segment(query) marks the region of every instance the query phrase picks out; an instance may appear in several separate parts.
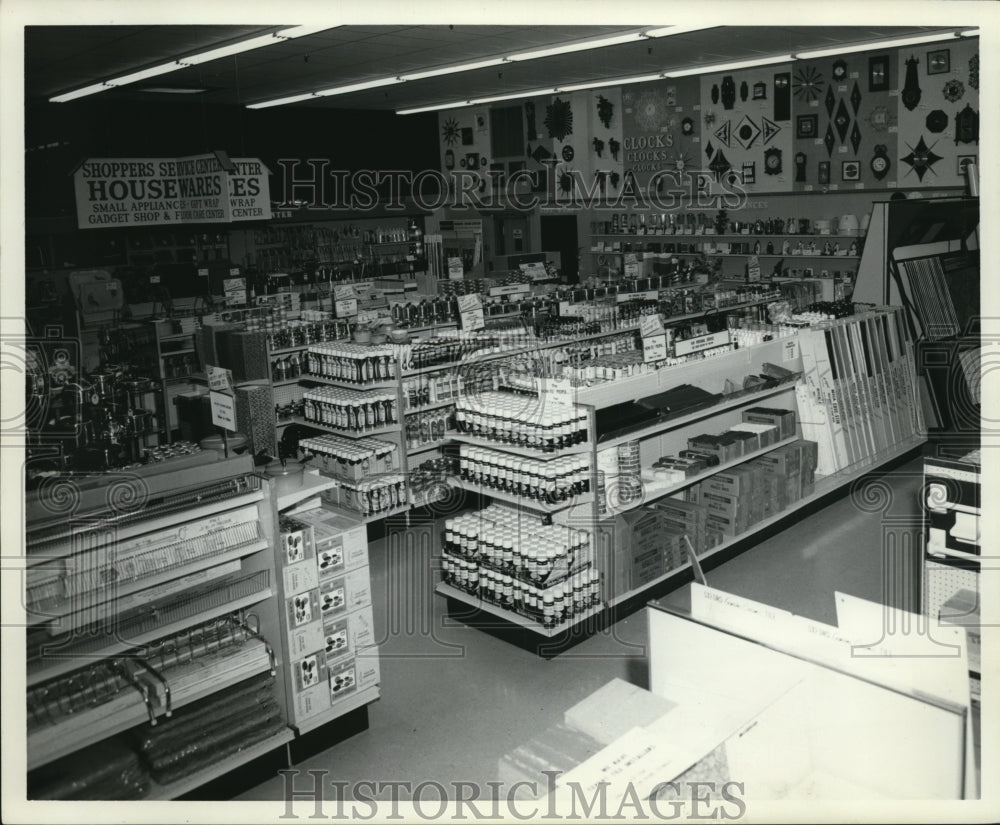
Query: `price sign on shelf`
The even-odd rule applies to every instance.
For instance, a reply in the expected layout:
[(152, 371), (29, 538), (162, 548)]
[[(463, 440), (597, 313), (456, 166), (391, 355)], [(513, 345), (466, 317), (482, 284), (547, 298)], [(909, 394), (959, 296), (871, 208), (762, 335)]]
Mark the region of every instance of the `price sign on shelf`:
[(478, 294), (470, 294), (466, 295), (458, 296), (458, 307), (460, 316), (461, 328), (464, 330), (474, 330), (481, 329), (485, 327), (483, 309), (481, 299)]
[(220, 392), (210, 391), (210, 405), (212, 424), (222, 427), (226, 430), (232, 432), (236, 431), (235, 401), (232, 395)]
[(658, 312), (654, 314), (643, 316), (640, 323), (640, 335), (644, 338), (661, 334), (664, 332), (662, 320)]
[(643, 359), (645, 363), (650, 363), (666, 359), (668, 355), (667, 338), (666, 334), (660, 334), (642, 338), (643, 351)]
[(246, 288), (245, 279), (237, 277), (224, 279), (223, 284), (226, 305), (231, 307), (236, 306), (240, 306), (246, 303)]
[(575, 404), (575, 390), (568, 379), (561, 379), (550, 378), (541, 380), (541, 388), (543, 393), (544, 405), (550, 409), (569, 409)]
[(447, 262), (448, 270), (448, 276), (450, 280), (463, 280), (464, 274), (464, 269), (461, 258), (457, 257), (449, 257)]
[(624, 278), (636, 278), (640, 277), (640, 264), (634, 261), (624, 264)]

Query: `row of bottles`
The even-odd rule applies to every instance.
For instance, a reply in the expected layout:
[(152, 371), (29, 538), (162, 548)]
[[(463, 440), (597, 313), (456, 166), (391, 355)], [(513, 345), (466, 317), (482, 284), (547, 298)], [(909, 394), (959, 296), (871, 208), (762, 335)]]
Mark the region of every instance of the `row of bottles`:
[(405, 435), (407, 447), (416, 448), (440, 442), (454, 431), (453, 420), (453, 411), (449, 408), (441, 408), (441, 409), (409, 415), (405, 418)]
[(462, 444), (460, 448), (459, 474), (463, 480), (486, 489), (494, 489), (519, 497), (546, 504), (561, 504), (590, 491), (590, 470), (588, 458), (584, 455), (562, 457), (547, 461), (526, 458), (483, 448)]
[[(302, 439), (299, 443), (300, 449), (304, 450), (306, 459), (316, 456), (325, 456), (349, 465), (364, 465), (371, 468), (373, 472), (386, 472), (394, 463), (392, 456), (399, 449), (395, 443), (376, 439), (347, 439), (330, 434)], [(389, 463), (390, 467), (376, 466), (372, 462), (378, 460)]]
[(511, 519), (494, 504), (484, 510), (465, 514), (445, 521), (441, 544), (445, 553), (469, 561), (477, 561), (493, 569), (533, 584), (545, 584), (563, 578), (572, 570), (584, 566), (592, 561), (591, 535), (589, 531), (556, 524), (542, 524)]
[(392, 380), (395, 376), (396, 353), (391, 345), (380, 345), (376, 346), (346, 342), (313, 344), (307, 352), (307, 372), (311, 375), (356, 384), (362, 384)]
[(402, 383), (402, 391), (406, 409), (415, 411), (435, 404), (455, 401), (463, 391), (464, 383), (464, 376), (450, 371), (441, 372), (403, 378)]
[(408, 499), (405, 478), (402, 474), (390, 474), (371, 478), (364, 479), (353, 484), (343, 483), (341, 488), (343, 497), (340, 503), (356, 511), (362, 516), (372, 516), (388, 512), (407, 505)]
[(535, 449), (544, 452), (552, 452), (587, 441), (587, 417), (584, 411), (576, 407), (546, 407), (539, 398), (502, 392), (487, 392), (462, 398), (456, 407), (456, 426), (460, 432), (499, 443)]
[(306, 422), (317, 423), (346, 431), (359, 432), (383, 428), (398, 423), (398, 413), (395, 393), (366, 393), (328, 387), (318, 387), (305, 392), (303, 413)]

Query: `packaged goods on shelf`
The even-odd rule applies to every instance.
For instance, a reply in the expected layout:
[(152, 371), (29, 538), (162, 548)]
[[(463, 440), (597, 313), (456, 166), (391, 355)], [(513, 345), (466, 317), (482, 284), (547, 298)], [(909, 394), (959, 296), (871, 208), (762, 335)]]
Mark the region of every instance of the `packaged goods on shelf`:
[(306, 352), (308, 375), (332, 379), (358, 385), (395, 379), (396, 361), (396, 352), (392, 345), (376, 346), (346, 342), (312, 344)]
[(409, 499), (405, 476), (401, 474), (390, 474), (364, 479), (357, 482), (342, 481), (339, 485), (323, 491), (321, 495), (323, 500), (340, 507), (356, 512), (363, 517), (389, 513), (407, 505)]
[(462, 479), (488, 489), (497, 489), (517, 496), (550, 504), (565, 502), (590, 491), (589, 459), (583, 455), (562, 457), (549, 460), (535, 460), (498, 451), (461, 444), (459, 450), (459, 474)]
[(362, 433), (368, 431), (379, 430), (398, 423), (397, 396), (392, 392), (371, 391), (367, 392), (335, 387), (317, 387), (304, 392), (304, 417), (307, 422), (314, 422), (339, 430)]
[(140, 762), (138, 754), (122, 739), (112, 738), (79, 751), (71, 756), (56, 761), (28, 774), (27, 800), (96, 800), (100, 801), (140, 799), (147, 795), (150, 785), (150, 775)]
[(400, 469), (399, 454), (399, 446), (394, 442), (375, 439), (349, 439), (330, 434), (301, 439), (298, 447), (304, 451), (307, 458), (325, 474), (335, 478), (350, 481), (358, 481), (367, 476), (392, 472)]
[(451, 408), (447, 408), (412, 414), (406, 417), (404, 434), (408, 448), (418, 448), (443, 442), (449, 434), (454, 432), (454, 416)]

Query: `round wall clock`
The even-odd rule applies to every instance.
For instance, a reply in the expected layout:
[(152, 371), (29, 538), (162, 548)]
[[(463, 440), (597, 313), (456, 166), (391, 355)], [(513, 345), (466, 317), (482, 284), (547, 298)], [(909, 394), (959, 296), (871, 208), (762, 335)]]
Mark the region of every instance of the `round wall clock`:
[(846, 79), (847, 75), (847, 63), (843, 60), (838, 60), (834, 62), (832, 70), (832, 79), (836, 82), (840, 82)]
[(951, 102), (956, 102), (964, 96), (965, 90), (964, 84), (960, 81), (956, 79), (951, 79), (944, 84), (943, 95), (946, 101)]
[(694, 123), (691, 117), (685, 117), (681, 123), (681, 131), (683, 135), (688, 136), (692, 135), (694, 131)]
[(875, 146), (874, 150), (874, 154), (870, 161), (870, 168), (874, 176), (877, 180), (881, 180), (886, 177), (891, 167), (891, 162), (887, 153), (887, 146), (880, 144)]
[(771, 175), (781, 174), (782, 168), (782, 154), (780, 149), (772, 147), (764, 151), (764, 159), (765, 173)]
[(573, 147), (569, 145), (565, 145), (562, 150), (562, 156), (563, 160), (567, 162), (571, 162), (574, 158), (575, 154)]
[(933, 133), (940, 133), (948, 126), (948, 116), (943, 110), (937, 109), (932, 111), (927, 115), (925, 123), (928, 130)]

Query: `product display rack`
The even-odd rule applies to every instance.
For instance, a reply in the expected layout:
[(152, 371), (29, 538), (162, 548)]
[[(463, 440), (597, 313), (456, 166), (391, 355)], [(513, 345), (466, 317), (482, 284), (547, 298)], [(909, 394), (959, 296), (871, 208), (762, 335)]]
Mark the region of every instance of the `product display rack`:
[[(38, 654), (28, 662), (29, 715), (28, 762), (29, 771), (138, 726), (169, 727), (173, 712), (260, 674), (275, 675), (282, 662), (274, 595), (274, 566), (270, 548), (274, 539), (274, 511), (268, 483), (253, 475), (248, 456), (207, 462), (197, 468), (202, 491), (216, 490), (213, 502), (185, 509), (184, 501), (192, 496), (190, 468), (164, 469), (137, 479), (152, 506), (145, 510), (116, 509), (102, 487), (83, 488), (73, 511), (56, 517), (44, 489), (28, 500), (28, 593), (66, 588), (86, 597), (67, 597), (64, 608), (48, 613), (49, 602), (34, 603), (45, 615), (28, 615)], [(286, 728), (208, 769), (197, 770), (181, 781), (160, 787), (153, 780), (146, 798), (172, 799), (282, 746), (292, 735)], [(243, 641), (216, 647), (192, 648), (189, 661), (164, 659), (157, 639), (194, 638), (210, 627), (237, 634)], [(121, 676), (123, 688), (104, 702), (92, 694), (96, 669)], [(271, 680), (276, 701), (283, 702), (283, 686)], [(81, 703), (75, 713), (66, 713), (65, 700)], [(64, 697), (57, 707), (51, 704), (54, 690)], [(87, 628), (82, 642), (72, 637)], [(110, 579), (116, 585), (93, 584)]]
[[(554, 521), (591, 532), (605, 591), (600, 606), (550, 628), (445, 582), (439, 582), (435, 591), (446, 598), (450, 617), (546, 656), (555, 655), (639, 607), (655, 594), (660, 596), (691, 579), (690, 563), (684, 563), (637, 587), (618, 593), (609, 592), (615, 545), (612, 530), (616, 515), (681, 491), (730, 467), (734, 467), (790, 444), (800, 437), (798, 433), (756, 451), (718, 465), (678, 483), (643, 481), (643, 496), (623, 508), (599, 512), (596, 472), (591, 481), (591, 493), (573, 502), (551, 508), (501, 492), (454, 480), (456, 486), (532, 510), (548, 513)], [(575, 388), (575, 402), (588, 411), (588, 440), (585, 446), (591, 452), (590, 465), (593, 470), (601, 466), (600, 454), (628, 441), (639, 441), (643, 466), (648, 466), (654, 457), (683, 449), (689, 436), (706, 429), (717, 431), (740, 421), (742, 409), (766, 402), (768, 406), (796, 409), (796, 383), (790, 380), (762, 390), (736, 393), (712, 405), (604, 440), (596, 429), (597, 410), (654, 394), (690, 382), (710, 391), (720, 392), (727, 379), (738, 382), (746, 373), (759, 371), (765, 363), (776, 363), (798, 375), (803, 367), (795, 333), (712, 358), (663, 368), (654, 373), (594, 386)], [(896, 445), (870, 460), (828, 477), (817, 477), (814, 491), (741, 533), (699, 553), (699, 558), (716, 564), (749, 546), (797, 513), (833, 495), (867, 473), (894, 462), (916, 450), (923, 442), (919, 438)], [(462, 435), (455, 440), (499, 451), (512, 449), (506, 445)], [(518, 456), (532, 451), (516, 450)]]

